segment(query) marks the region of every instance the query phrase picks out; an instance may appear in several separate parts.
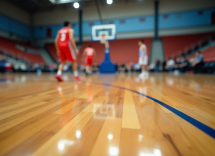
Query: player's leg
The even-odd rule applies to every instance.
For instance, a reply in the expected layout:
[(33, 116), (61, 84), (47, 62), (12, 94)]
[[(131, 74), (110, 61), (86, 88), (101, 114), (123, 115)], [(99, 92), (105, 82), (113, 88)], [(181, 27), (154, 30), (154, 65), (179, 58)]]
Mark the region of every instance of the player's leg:
[(92, 73), (93, 69), (92, 71), (93, 62), (93, 58), (91, 58), (89, 64), (89, 70), (91, 75)]
[(93, 61), (92, 58), (87, 58), (86, 63), (86, 73), (88, 74), (92, 74), (92, 65)]
[(58, 80), (59, 81), (63, 81), (62, 77), (61, 77), (64, 65), (66, 64), (66, 61), (62, 61), (64, 62), (60, 62), (62, 63), (59, 65), (56, 77)]
[(141, 57), (140, 63), (141, 61), (141, 66), (142, 72), (140, 76), (148, 76), (147, 66), (148, 60), (148, 58), (146, 57), (144, 57), (143, 61)]
[(58, 66), (58, 70), (56, 76), (55, 76), (58, 81), (63, 81), (62, 77), (61, 77), (64, 65), (66, 64), (66, 56), (64, 50), (64, 48), (63, 47), (59, 47), (60, 52), (61, 64)]
[(144, 76), (146, 72), (145, 67), (145, 65), (141, 65), (141, 75)]
[(87, 76), (89, 73), (89, 66), (87, 65), (85, 66), (86, 74)]
[(141, 64), (141, 75), (140, 73), (139, 77), (143, 77), (145, 74), (145, 67), (144, 62), (140, 56), (139, 61), (140, 66)]
[(143, 64), (141, 66), (141, 74), (139, 75), (140, 77), (147, 76), (148, 76), (147, 65)]
[(90, 64), (88, 67), (88, 73), (91, 74), (92, 74), (92, 66)]
[(144, 74), (142, 75), (147, 76), (148, 76), (147, 65), (143, 65), (142, 67), (142, 71)]
[(60, 75), (62, 75), (63, 68), (66, 63), (66, 61), (62, 61), (64, 62), (60, 62), (62, 63), (59, 65), (57, 74)]
[(71, 62), (72, 62), (72, 66), (74, 75), (74, 79), (76, 80), (80, 80), (82, 79), (78, 76), (77, 63), (76, 61), (77, 57), (75, 53), (75, 52), (71, 46), (70, 44), (69, 47), (66, 48), (66, 56), (68, 61)]
[(76, 80), (80, 80), (82, 79), (78, 76), (77, 63), (78, 62), (74, 61), (73, 60), (72, 65), (74, 75), (74, 79)]

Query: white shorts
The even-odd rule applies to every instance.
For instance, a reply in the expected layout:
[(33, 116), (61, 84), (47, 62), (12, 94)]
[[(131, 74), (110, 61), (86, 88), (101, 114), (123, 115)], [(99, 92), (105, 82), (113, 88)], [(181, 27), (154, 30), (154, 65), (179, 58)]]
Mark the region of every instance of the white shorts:
[(145, 56), (143, 60), (141, 56), (139, 59), (139, 60), (138, 64), (143, 65), (147, 65), (148, 63), (148, 58), (146, 57)]

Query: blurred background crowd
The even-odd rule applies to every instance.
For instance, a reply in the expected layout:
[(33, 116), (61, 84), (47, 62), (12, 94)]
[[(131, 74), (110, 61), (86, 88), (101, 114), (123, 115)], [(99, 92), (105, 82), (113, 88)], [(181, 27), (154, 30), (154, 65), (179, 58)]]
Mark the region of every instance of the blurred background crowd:
[[(189, 59), (183, 56), (180, 56), (175, 59), (171, 58), (171, 57), (166, 60), (161, 60), (157, 59), (147, 67), (150, 72), (172, 72), (176, 74), (183, 73), (190, 73), (188, 74), (197, 73), (210, 73), (210, 74), (215, 72), (215, 62), (211, 62), (207, 63), (204, 62), (204, 57), (201, 53), (200, 51), (196, 51), (195, 57)], [(16, 64), (12, 62), (8, 62), (6, 57), (4, 55), (0, 54), (0, 73), (9, 73), (30, 72), (35, 72), (39, 73), (46, 72), (53, 73), (57, 71), (57, 67), (60, 62), (51, 64), (47, 64), (43, 63), (41, 64), (37, 63), (31, 64), (26, 64), (16, 65)], [(132, 62), (127, 63), (123, 62), (120, 64), (115, 64), (117, 73), (125, 73), (140, 72), (141, 70), (141, 66)], [(71, 63), (67, 63), (64, 68), (64, 72), (72, 72), (72, 68)], [(95, 73), (99, 73), (99, 65), (94, 65), (93, 68), (93, 72)], [(85, 71), (85, 66), (83, 65), (78, 66), (79, 72), (84, 73)]]

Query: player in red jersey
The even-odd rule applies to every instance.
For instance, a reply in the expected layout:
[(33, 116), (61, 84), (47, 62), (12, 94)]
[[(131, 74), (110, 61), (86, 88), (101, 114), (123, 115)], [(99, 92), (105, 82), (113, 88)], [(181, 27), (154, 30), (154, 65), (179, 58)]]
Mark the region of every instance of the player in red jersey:
[(92, 70), (93, 62), (94, 58), (96, 61), (96, 53), (94, 47), (93, 49), (91, 45), (87, 45), (89, 46), (86, 48), (85, 47), (84, 53), (82, 59), (83, 63), (85, 60), (86, 70), (86, 74), (92, 74)]
[(74, 31), (75, 30), (71, 29), (71, 24), (68, 21), (64, 22), (64, 28), (60, 29), (57, 34), (55, 41), (55, 45), (57, 52), (58, 57), (60, 55), (61, 60), (61, 64), (59, 65), (57, 73), (56, 78), (58, 81), (63, 81), (62, 77), (61, 77), (64, 65), (66, 64), (66, 61), (72, 62), (72, 66), (74, 74), (74, 79), (77, 80), (81, 80), (79, 76), (78, 75), (76, 59), (79, 52), (76, 45), (74, 38)]

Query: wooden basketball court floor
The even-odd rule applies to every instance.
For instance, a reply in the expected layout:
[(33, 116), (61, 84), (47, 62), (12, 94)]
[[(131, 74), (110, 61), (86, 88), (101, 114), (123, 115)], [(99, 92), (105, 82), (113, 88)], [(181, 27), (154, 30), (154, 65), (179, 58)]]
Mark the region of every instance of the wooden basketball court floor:
[(139, 79), (137, 74), (125, 75), (95, 75), (88, 77), (82, 75), (83, 81), (78, 82), (73, 80), (71, 75), (64, 75), (65, 82), (59, 83), (54, 79), (54, 75), (44, 74), (40, 76), (33, 74), (19, 74), (13, 75), (0, 76), (0, 155), (11, 156), (113, 156), (207, 156), (215, 156), (215, 76), (193, 75), (184, 75), (176, 76), (169, 74), (152, 74), (147, 78), (143, 79)]

